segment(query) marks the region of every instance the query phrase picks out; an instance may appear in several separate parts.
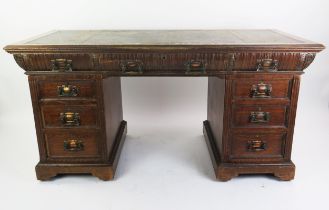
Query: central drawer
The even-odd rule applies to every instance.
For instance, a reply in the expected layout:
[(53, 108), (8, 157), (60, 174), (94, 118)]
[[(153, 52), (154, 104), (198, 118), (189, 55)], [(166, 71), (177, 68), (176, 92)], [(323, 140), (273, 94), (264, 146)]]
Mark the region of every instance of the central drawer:
[(93, 59), (93, 63), (96, 68), (102, 70), (106, 70), (115, 71), (124, 74), (131, 74), (129, 73), (138, 74), (149, 73), (174, 72), (184, 74), (196, 73), (199, 74), (204, 74), (207, 72), (216, 71), (225, 69), (225, 63), (227, 59), (227, 55), (223, 53), (206, 53), (202, 52), (198, 53), (171, 53), (165, 52), (163, 53), (118, 53), (104, 54), (100, 55)]

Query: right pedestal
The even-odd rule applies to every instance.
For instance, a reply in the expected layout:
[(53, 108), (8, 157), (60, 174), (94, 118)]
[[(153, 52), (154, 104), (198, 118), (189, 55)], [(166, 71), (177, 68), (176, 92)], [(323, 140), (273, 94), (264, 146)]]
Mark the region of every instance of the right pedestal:
[(204, 123), (204, 134), (209, 150), (211, 156), (217, 180), (227, 181), (240, 174), (272, 174), (282, 180), (288, 181), (294, 178), (295, 170), (295, 166), (290, 159), (298, 94), (300, 77), (298, 74), (278, 73), (253, 73), (251, 74), (246, 73), (227, 75), (221, 78), (217, 77), (209, 77), (208, 90), (208, 110), (207, 119)]

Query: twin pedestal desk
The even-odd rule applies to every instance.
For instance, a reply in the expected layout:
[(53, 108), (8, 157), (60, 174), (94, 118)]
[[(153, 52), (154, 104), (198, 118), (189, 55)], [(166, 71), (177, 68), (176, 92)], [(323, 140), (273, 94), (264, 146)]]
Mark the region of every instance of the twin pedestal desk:
[(203, 122), (203, 131), (217, 179), (226, 181), (240, 174), (272, 174), (282, 180), (294, 179), (295, 167), (291, 159), (292, 144), (297, 103), (301, 74), (314, 60), (316, 53), (324, 49), (323, 45), (272, 30), (165, 30), (161, 31), (149, 30), (129, 31), (99, 30), (97, 31), (55, 31), (38, 37), (5, 47), (6, 51), (13, 54), (18, 65), (26, 71), (30, 87), (40, 159), (35, 171), (39, 180), (47, 180), (59, 174), (76, 173), (89, 173), (103, 180), (113, 179), (127, 130), (127, 123), (123, 120), (120, 76), (197, 76), (208, 77), (208, 109), (207, 120)]

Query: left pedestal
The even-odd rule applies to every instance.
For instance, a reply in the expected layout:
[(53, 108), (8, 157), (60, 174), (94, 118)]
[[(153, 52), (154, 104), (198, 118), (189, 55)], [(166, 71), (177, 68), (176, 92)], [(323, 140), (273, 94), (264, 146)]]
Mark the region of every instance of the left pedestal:
[(29, 76), (29, 81), (40, 157), (40, 161), (36, 167), (36, 172), (38, 180), (48, 180), (59, 174), (88, 173), (93, 175), (103, 180), (109, 180), (113, 179), (127, 130), (127, 123), (123, 121), (121, 89), (120, 77), (105, 77), (101, 74), (96, 74), (76, 73), (73, 74), (69, 73), (44, 74), (40, 75), (34, 74)]

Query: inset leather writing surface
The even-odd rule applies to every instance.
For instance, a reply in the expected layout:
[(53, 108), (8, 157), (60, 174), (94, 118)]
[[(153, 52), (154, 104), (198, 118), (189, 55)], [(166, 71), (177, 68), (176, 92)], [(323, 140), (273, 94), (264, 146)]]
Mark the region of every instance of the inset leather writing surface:
[(192, 44), (201, 45), (245, 44), (302, 44), (313, 43), (303, 39), (289, 36), (273, 30), (134, 30), (127, 31), (123, 30), (98, 30), (94, 31), (76, 30), (69, 30), (67, 31), (55, 31), (51, 33), (23, 43), (21, 44), (34, 45), (194, 45)]
[(217, 48), (244, 47), (248, 47), (252, 46), (259, 47), (269, 47), (271, 49), (291, 47), (300, 48), (306, 50), (319, 51), (323, 49), (323, 45), (297, 37), (273, 30), (95, 30), (91, 31), (85, 30), (71, 30), (67, 31), (56, 31), (43, 35), (5, 47), (8, 52), (22, 52), (28, 49), (39, 49), (47, 47), (48, 51), (52, 47), (66, 51), (75, 50), (75, 48), (84, 49), (102, 50), (111, 48), (134, 49), (140, 49), (144, 47), (151, 49), (155, 49), (160, 47), (174, 49), (195, 48), (207, 46), (209, 48), (213, 47)]

